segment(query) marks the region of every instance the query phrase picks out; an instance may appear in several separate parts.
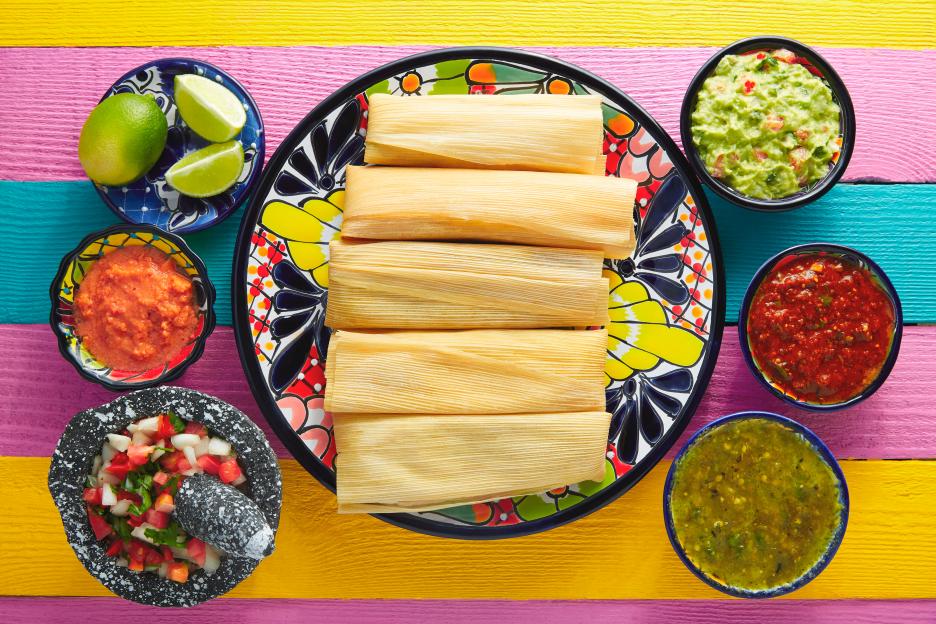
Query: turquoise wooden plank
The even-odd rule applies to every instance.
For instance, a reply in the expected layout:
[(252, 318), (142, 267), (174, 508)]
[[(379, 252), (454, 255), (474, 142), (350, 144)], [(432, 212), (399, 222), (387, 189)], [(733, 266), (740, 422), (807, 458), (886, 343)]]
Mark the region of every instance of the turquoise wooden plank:
[[(936, 281), (936, 264), (929, 259), (929, 228), (921, 217), (930, 206), (936, 205), (936, 185), (840, 185), (819, 201), (805, 208), (777, 214), (758, 213), (738, 208), (710, 195), (722, 244), (728, 288), (727, 321), (736, 322), (739, 303), (750, 278), (763, 261), (781, 249), (800, 243), (820, 241), (833, 242), (855, 247), (873, 257), (891, 277), (902, 299), (906, 321), (915, 323), (936, 322), (931, 285)], [(104, 205), (88, 182), (0, 182), (0, 248), (6, 250), (12, 266), (0, 274), (0, 323), (38, 323), (47, 320), (49, 309), (47, 289), (62, 256), (86, 234), (119, 221)], [(230, 274), (234, 241), (242, 214), (240, 210), (221, 225), (185, 238), (205, 261), (218, 292), (217, 313), (220, 324), (230, 324)]]

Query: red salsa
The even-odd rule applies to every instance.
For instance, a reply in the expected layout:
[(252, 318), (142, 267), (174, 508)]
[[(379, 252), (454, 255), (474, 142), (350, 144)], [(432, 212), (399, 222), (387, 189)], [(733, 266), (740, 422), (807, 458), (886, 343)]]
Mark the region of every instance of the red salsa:
[(890, 299), (867, 270), (840, 257), (816, 254), (791, 257), (772, 269), (755, 292), (748, 315), (747, 328), (748, 342), (754, 361), (771, 383), (798, 400), (821, 404), (834, 404), (853, 398), (874, 381), (888, 356), (895, 327), (895, 311)]

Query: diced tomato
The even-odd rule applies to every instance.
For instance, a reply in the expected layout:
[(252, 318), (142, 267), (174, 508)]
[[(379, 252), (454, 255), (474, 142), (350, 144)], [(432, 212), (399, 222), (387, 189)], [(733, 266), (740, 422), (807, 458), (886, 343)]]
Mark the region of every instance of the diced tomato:
[(217, 457), (205, 454), (197, 458), (197, 463), (205, 473), (217, 476), (221, 465), (221, 461)]
[(131, 542), (128, 548), (128, 555), (131, 560), (144, 561), (150, 548), (143, 542), (134, 538)]
[(145, 565), (143, 561), (137, 561), (131, 559), (128, 564), (129, 570), (137, 572), (143, 572)]
[(159, 416), (157, 432), (157, 436), (166, 440), (177, 433), (168, 415), (164, 414)]
[(187, 582), (189, 572), (187, 564), (183, 562), (175, 562), (168, 565), (167, 576), (170, 580), (181, 583)]
[(192, 467), (189, 461), (183, 456), (178, 460), (177, 465), (177, 471), (181, 473), (190, 470)]
[(167, 472), (178, 472), (178, 464), (181, 459), (184, 459), (184, 454), (178, 451), (167, 453), (159, 460), (162, 466)]
[(167, 492), (164, 492), (157, 497), (154, 504), (154, 510), (164, 514), (170, 514), (175, 508), (174, 501), (172, 495)]
[(136, 515), (131, 513), (127, 515), (127, 521), (130, 526), (135, 528), (139, 526), (143, 523), (143, 515)]
[(190, 558), (197, 564), (203, 567), (205, 563), (206, 553), (205, 543), (199, 539), (192, 536), (186, 544), (186, 551)]
[(169, 475), (163, 471), (159, 471), (154, 474), (153, 479), (153, 483), (159, 486), (165, 486), (169, 479)]
[(158, 529), (164, 529), (168, 526), (170, 518), (168, 514), (151, 508), (146, 511), (144, 515), (144, 520)]
[(161, 548), (161, 553), (164, 561), (169, 562), (174, 561), (174, 554), (169, 546), (163, 545)]
[(128, 454), (121, 452), (118, 453), (112, 458), (111, 463), (105, 470), (121, 479), (125, 478), (127, 474), (132, 468), (129, 462)]
[(126, 452), (118, 452), (112, 457), (111, 462), (112, 465), (120, 465), (129, 463), (129, 458)]
[(105, 518), (95, 513), (89, 508), (87, 510), (90, 523), (95, 536), (96, 540), (100, 541), (109, 535), (114, 531)]
[(194, 422), (188, 422), (185, 428), (184, 433), (194, 434), (198, 435), (202, 437), (207, 435), (207, 428), (203, 424)]
[(103, 491), (101, 487), (95, 488), (85, 488), (82, 497), (84, 501), (92, 505), (102, 505), (102, 493)]
[(127, 453), (129, 459), (129, 463), (135, 466), (140, 466), (147, 463), (149, 455), (155, 450), (155, 446), (143, 445), (135, 445), (131, 444), (128, 448)]
[(123, 549), (123, 543), (120, 539), (116, 539), (111, 543), (106, 552), (107, 556), (116, 557), (121, 553)]
[(158, 565), (163, 562), (163, 556), (161, 552), (157, 549), (153, 548), (149, 548), (146, 555), (145, 559), (145, 563), (147, 566)]
[(119, 490), (116, 495), (117, 500), (130, 500), (134, 504), (138, 505), (141, 504), (142, 500), (140, 496), (134, 493), (123, 490)]
[(238, 479), (242, 474), (240, 467), (234, 459), (231, 459), (221, 464), (218, 475), (221, 481), (228, 484)]

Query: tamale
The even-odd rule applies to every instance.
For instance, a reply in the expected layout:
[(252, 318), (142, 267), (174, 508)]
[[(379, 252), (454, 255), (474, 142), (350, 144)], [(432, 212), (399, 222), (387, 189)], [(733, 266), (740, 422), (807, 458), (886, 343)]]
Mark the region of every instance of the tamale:
[(608, 318), (608, 279), (602, 276), (603, 255), (597, 251), (507, 245), (411, 242), (351, 243), (334, 240), (330, 246), (329, 283), (326, 324), (335, 329), (459, 329), (482, 328), (538, 328), (606, 325)]
[(603, 410), (605, 405), (604, 379), (607, 339), (607, 330), (494, 330), (372, 332), (337, 331), (331, 336), (326, 363), (325, 410), (331, 412), (453, 414), (495, 414)]
[(334, 427), (337, 450), (337, 497), (339, 513), (361, 513), (422, 511), (540, 492), (586, 480), (601, 480), (605, 473), (605, 461), (610, 415), (602, 411), (591, 412), (497, 415), (367, 415), (335, 414)]
[(505, 169), (593, 174), (603, 171), (604, 157), (601, 152), (603, 137), (603, 119), (600, 96), (516, 95), (498, 96), (444, 95), (425, 97), (401, 97), (375, 93), (369, 98), (367, 132), (365, 140), (365, 161), (372, 164), (425, 167), (449, 167), (483, 169)]
[(635, 243), (633, 215), (637, 183), (629, 179), (590, 175), (516, 171), (485, 171), (453, 169), (377, 167), (348, 167), (342, 230), (345, 237), (385, 240), (472, 240), (600, 250), (609, 258), (627, 258), (633, 250)]

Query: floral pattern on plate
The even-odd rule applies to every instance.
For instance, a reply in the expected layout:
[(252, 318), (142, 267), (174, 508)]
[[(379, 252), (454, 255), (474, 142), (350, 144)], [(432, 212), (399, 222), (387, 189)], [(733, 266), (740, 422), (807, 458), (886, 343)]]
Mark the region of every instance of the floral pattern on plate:
[(417, 514), (396, 514), (383, 517), (403, 526), (437, 534), (476, 537), (519, 535), (555, 526), (591, 511), (623, 492), (662, 456), (688, 421), (715, 362), (723, 320), (723, 284), (707, 206), (675, 145), (648, 116), (613, 87), (558, 61), (517, 52), (487, 49), (485, 54), (459, 56), (455, 51), (428, 53), (365, 76), (320, 106), (294, 131), (275, 156), (242, 227), (238, 261), (242, 269), (244, 311), (238, 311), (238, 341), (267, 416), (307, 468), (329, 487), (334, 488), (335, 449), (330, 416), (321, 409), (325, 386), (324, 363), (330, 332), (323, 324), (328, 284), (328, 242), (340, 238), (346, 165), (363, 163), (368, 98), (376, 93), (421, 97), (439, 94), (479, 94), (547, 93), (571, 95), (597, 93), (604, 96), (606, 173), (639, 181), (634, 210), (638, 244), (632, 258), (605, 262), (606, 275), (610, 278), (609, 311), (611, 319), (606, 376), (608, 409), (612, 414), (605, 478), (537, 494)]

